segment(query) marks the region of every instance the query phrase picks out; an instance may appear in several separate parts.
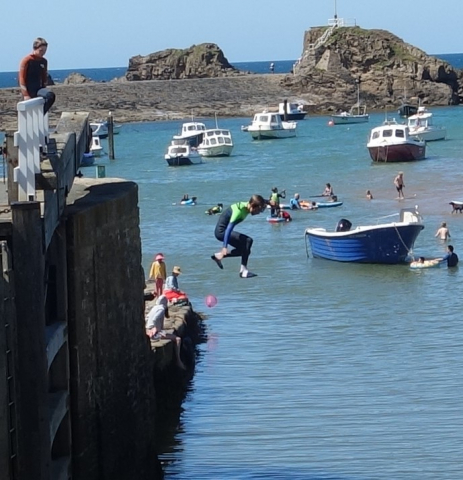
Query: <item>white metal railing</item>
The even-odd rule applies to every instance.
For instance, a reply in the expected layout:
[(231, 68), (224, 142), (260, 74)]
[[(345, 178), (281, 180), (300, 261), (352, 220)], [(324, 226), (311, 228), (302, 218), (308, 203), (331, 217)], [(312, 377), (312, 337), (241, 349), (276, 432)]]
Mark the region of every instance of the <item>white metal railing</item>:
[(323, 45), (336, 28), (341, 27), (356, 26), (356, 21), (348, 20), (341, 18), (336, 17), (332, 19), (328, 19), (328, 25), (329, 27), (323, 34), (315, 43), (309, 45), (309, 50), (311, 54), (318, 48)]
[(338, 17), (331, 19), (328, 20), (328, 25), (331, 26), (340, 27), (344, 26), (344, 19), (342, 18), (336, 18)]
[(316, 42), (314, 44), (310, 44), (309, 46), (309, 50), (311, 53), (324, 44), (327, 39), (331, 35), (335, 28), (337, 28), (338, 24), (333, 24), (327, 29), (326, 29), (322, 36), (318, 38)]
[(36, 191), (35, 188), (35, 174), (40, 172), (40, 148), (46, 149), (46, 140), (48, 136), (48, 115), (43, 115), (43, 109), (44, 99), (41, 97), (23, 101), (17, 103), (18, 119), (18, 130), (14, 135), (14, 144), (18, 149), (18, 166), (14, 168), (14, 180), (18, 185), (18, 201), (31, 201), (35, 200)]

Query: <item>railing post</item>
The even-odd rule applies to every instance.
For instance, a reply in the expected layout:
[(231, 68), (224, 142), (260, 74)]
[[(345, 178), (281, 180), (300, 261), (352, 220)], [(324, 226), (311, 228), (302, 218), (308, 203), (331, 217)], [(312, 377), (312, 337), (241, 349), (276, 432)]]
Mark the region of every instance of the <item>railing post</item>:
[(41, 97), (31, 99), (17, 103), (18, 119), (18, 130), (14, 136), (14, 145), (18, 147), (18, 165), (14, 170), (14, 181), (18, 183), (18, 197), (19, 201), (35, 201), (35, 174), (40, 172), (40, 146), (45, 147), (45, 140), (48, 135), (48, 118), (44, 120), (43, 109), (44, 99)]
[(113, 117), (111, 112), (110, 111), (107, 119), (108, 131), (108, 147), (109, 151), (108, 152), (110, 161), (115, 159), (114, 148), (114, 124)]

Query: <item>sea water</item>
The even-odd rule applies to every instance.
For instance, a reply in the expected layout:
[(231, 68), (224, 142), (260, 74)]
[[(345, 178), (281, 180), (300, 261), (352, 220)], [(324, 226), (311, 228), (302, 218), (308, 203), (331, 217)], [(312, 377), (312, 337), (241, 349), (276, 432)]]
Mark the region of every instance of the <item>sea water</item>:
[[(448, 222), (455, 250), (463, 258), (463, 215), (451, 213), (450, 200), (463, 200), (460, 171), (463, 160), (463, 111), (462, 107), (434, 108), (435, 123), (448, 127), (448, 140), (429, 144), (425, 161), (394, 164), (373, 164), (365, 146), (370, 129), (383, 122), (383, 114), (372, 114), (368, 124), (328, 126), (329, 117), (309, 117), (298, 123), (297, 138), (268, 141), (252, 141), (249, 133), (240, 130), (250, 119), (219, 119), (219, 125), (232, 131), (235, 147), (231, 157), (205, 160), (203, 164), (186, 167), (169, 168), (163, 156), (172, 135), (179, 132), (182, 122), (161, 122), (124, 125), (115, 142), (116, 160), (103, 157), (96, 162), (106, 167), (106, 177), (123, 177), (138, 183), (144, 268), (147, 273), (154, 254), (163, 251), (168, 268), (181, 265), (180, 287), (188, 292), (195, 310), (206, 313), (207, 342), (199, 346), (200, 358), (180, 415), (175, 436), (166, 440), (160, 452), (168, 479), (249, 479), (462, 480), (463, 386), (463, 300), (462, 269), (440, 268), (413, 270), (406, 265), (364, 265), (339, 263), (313, 258), (303, 239), (306, 227), (334, 228), (340, 218), (348, 218), (355, 226), (395, 220), (400, 208), (418, 206), (426, 224), (411, 254), (430, 258), (445, 255), (446, 244), (433, 237), (442, 220)], [(269, 224), (264, 214), (248, 218), (235, 229), (255, 238), (248, 268), (259, 275), (252, 279), (240, 279), (238, 259), (224, 259), (224, 270), (219, 270), (209, 256), (222, 247), (213, 234), (217, 217), (205, 215), (204, 211), (219, 202), (229, 205), (258, 193), (268, 198), (274, 186), (307, 199), (322, 192), (328, 181), (343, 204), (340, 208), (292, 212), (293, 221), (286, 224)], [(399, 169), (404, 172), (406, 201), (397, 201), (393, 180)], [(179, 206), (183, 194), (199, 197), (197, 206)], [(209, 293), (217, 297), (218, 305), (211, 310), (203, 303)], [(95, 176), (95, 166), (81, 170), (87, 176)], [(367, 188), (373, 192), (373, 201), (364, 198)], [(214, 120), (204, 121), (212, 128)]]
[[(368, 124), (328, 126), (329, 117), (309, 117), (298, 123), (297, 138), (258, 142), (240, 128), (251, 119), (218, 119), (219, 126), (231, 129), (235, 145), (232, 157), (206, 160), (200, 166), (169, 168), (163, 156), (172, 135), (180, 131), (181, 122), (126, 124), (115, 138), (115, 161), (104, 156), (96, 162), (105, 166), (107, 177), (121, 177), (138, 183), (144, 272), (148, 272), (154, 253), (164, 252), (168, 269), (181, 265), (180, 287), (188, 292), (195, 310), (206, 313), (207, 342), (199, 346), (199, 360), (182, 408), (174, 437), (167, 436), (160, 451), (167, 479), (424, 480), (461, 480), (463, 468), (461, 449), (463, 442), (463, 376), (462, 269), (439, 268), (412, 270), (406, 265), (367, 265), (345, 264), (313, 258), (303, 239), (306, 227), (334, 228), (340, 218), (348, 218), (354, 226), (394, 220), (400, 208), (418, 205), (426, 223), (411, 254), (430, 258), (444, 255), (447, 245), (433, 236), (442, 221), (448, 222), (455, 251), (463, 258), (463, 214), (451, 214), (450, 200), (463, 200), (461, 169), (463, 161), (463, 107), (433, 108), (435, 123), (448, 127), (448, 140), (428, 144), (427, 157), (424, 161), (394, 164), (373, 164), (365, 147), (369, 130), (384, 121), (384, 114), (372, 114)], [(209, 259), (221, 246), (213, 234), (217, 218), (204, 213), (211, 205), (247, 200), (253, 192), (268, 197), (273, 186), (286, 190), (288, 197), (297, 192), (305, 199), (321, 193), (328, 181), (343, 204), (340, 208), (292, 212), (293, 221), (286, 224), (269, 224), (265, 214), (247, 218), (237, 229), (255, 238), (249, 268), (259, 275), (252, 279), (239, 279), (239, 260), (226, 258), (222, 271)], [(406, 201), (397, 201), (393, 180), (399, 169), (404, 172)], [(184, 193), (199, 197), (196, 207), (178, 205)], [(208, 294), (216, 295), (219, 304), (211, 310), (203, 303)], [(96, 166), (82, 169), (84, 176), (95, 177)], [(371, 202), (364, 197), (367, 188), (374, 194)]]

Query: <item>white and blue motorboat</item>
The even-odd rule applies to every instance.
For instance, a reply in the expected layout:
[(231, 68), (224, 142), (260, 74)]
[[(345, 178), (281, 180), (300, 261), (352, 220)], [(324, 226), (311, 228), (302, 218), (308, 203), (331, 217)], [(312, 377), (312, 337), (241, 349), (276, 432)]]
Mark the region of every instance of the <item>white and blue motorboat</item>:
[(175, 136), (171, 142), (165, 155), (165, 160), (167, 161), (168, 165), (173, 167), (178, 166), (184, 166), (198, 164), (202, 163), (202, 159), (195, 147), (191, 147), (187, 139), (175, 139)]
[(313, 257), (342, 262), (373, 263), (382, 264), (396, 264), (405, 262), (412, 249), (419, 234), (424, 227), (421, 215), (416, 208), (403, 208), (398, 215), (400, 215), (399, 222), (379, 223), (375, 225), (359, 226), (353, 229), (350, 221), (342, 218), (338, 223), (335, 231), (328, 231), (323, 228), (309, 228), (305, 230), (306, 246), (309, 241)]

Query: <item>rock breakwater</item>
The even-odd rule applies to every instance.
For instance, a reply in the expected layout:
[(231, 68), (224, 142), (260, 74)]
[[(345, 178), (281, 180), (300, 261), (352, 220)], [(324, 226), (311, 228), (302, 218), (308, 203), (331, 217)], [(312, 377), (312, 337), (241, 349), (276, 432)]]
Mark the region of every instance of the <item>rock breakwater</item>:
[[(282, 84), (284, 75), (248, 75), (244, 76), (179, 80), (162, 80), (127, 82), (87, 83), (76, 85), (58, 85), (51, 87), (56, 94), (56, 102), (51, 112), (50, 123), (54, 125), (63, 111), (89, 111), (91, 119), (105, 118), (110, 110), (117, 122), (134, 122), (189, 118), (193, 115), (197, 117), (212, 117), (216, 114), (223, 117), (251, 116), (257, 111), (267, 108), (276, 109), (285, 98), (295, 98), (291, 91)], [(0, 89), (0, 130), (16, 129), (16, 103), (21, 100), (19, 88)]]

